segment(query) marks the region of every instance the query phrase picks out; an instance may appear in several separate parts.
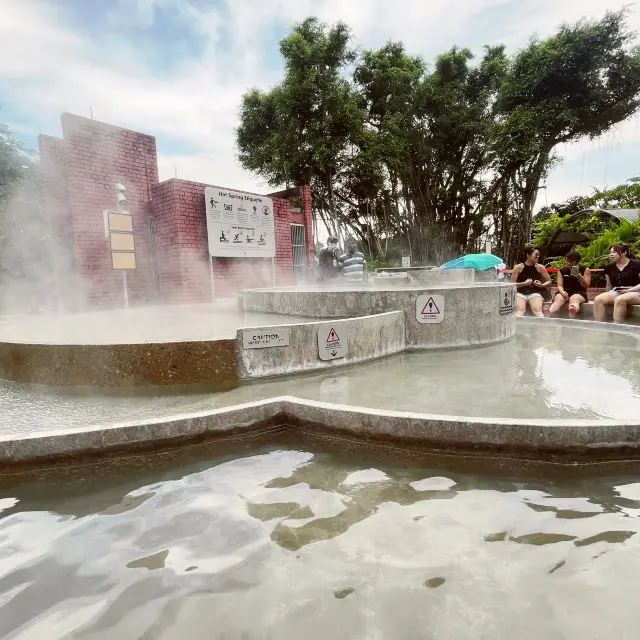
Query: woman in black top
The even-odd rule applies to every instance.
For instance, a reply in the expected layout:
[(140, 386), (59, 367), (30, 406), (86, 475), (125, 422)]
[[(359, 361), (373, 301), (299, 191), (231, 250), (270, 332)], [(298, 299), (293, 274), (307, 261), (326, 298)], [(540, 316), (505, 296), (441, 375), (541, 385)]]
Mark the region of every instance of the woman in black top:
[(551, 280), (546, 270), (542, 265), (538, 264), (539, 256), (539, 251), (535, 248), (529, 248), (525, 250), (525, 262), (515, 266), (512, 272), (511, 281), (516, 283), (517, 289), (517, 316), (524, 316), (528, 303), (533, 314), (538, 317), (544, 317), (543, 310), (543, 303), (544, 299), (541, 293), (551, 284)]
[(579, 264), (581, 257), (577, 252), (572, 251), (565, 255), (566, 266), (559, 271), (557, 275), (557, 291), (553, 303), (549, 309), (550, 315), (556, 314), (567, 301), (569, 304), (569, 316), (572, 320), (579, 313), (581, 305), (587, 302), (587, 291), (591, 283), (591, 273), (589, 269)]
[(600, 321), (604, 320), (606, 305), (613, 305), (614, 309), (613, 314), (614, 322), (623, 322), (626, 317), (628, 305), (640, 305), (640, 261), (631, 258), (629, 249), (626, 245), (618, 244), (610, 248), (609, 258), (611, 263), (604, 268), (606, 279), (606, 292), (596, 297), (594, 301), (594, 317)]

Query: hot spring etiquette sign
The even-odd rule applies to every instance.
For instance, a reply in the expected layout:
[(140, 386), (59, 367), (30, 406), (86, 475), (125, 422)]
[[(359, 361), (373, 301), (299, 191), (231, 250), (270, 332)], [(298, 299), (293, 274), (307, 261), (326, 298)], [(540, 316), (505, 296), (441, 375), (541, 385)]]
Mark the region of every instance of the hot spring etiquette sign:
[(348, 335), (346, 326), (335, 323), (328, 323), (318, 327), (317, 337), (319, 358), (324, 361), (328, 361), (346, 357), (348, 348)]
[(205, 194), (206, 217), (209, 251), (210, 255), (216, 257), (263, 257), (271, 258), (275, 256), (274, 220), (273, 201), (265, 196), (207, 186)]

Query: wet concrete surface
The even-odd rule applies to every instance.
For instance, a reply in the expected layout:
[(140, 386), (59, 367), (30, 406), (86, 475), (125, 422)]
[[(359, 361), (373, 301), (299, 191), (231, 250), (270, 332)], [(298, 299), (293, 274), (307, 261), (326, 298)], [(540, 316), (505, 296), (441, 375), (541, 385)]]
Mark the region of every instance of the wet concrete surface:
[(326, 402), (382, 409), (449, 415), (505, 418), (636, 419), (640, 416), (640, 344), (637, 336), (540, 323), (519, 325), (517, 337), (512, 341), (488, 347), (424, 353), (420, 352), (407, 353), (326, 373), (280, 378), (244, 385), (227, 392), (125, 397), (56, 392), (9, 383), (0, 384), (0, 435), (20, 435), (60, 429), (105, 425), (127, 421), (154, 419), (286, 395)]
[(94, 474), (88, 469), (76, 480), (25, 481), (0, 487), (0, 638), (134, 638), (307, 639), (488, 638), (495, 640), (591, 640), (611, 638), (631, 640), (640, 637), (635, 588), (640, 565), (640, 483), (637, 475), (550, 477), (544, 473), (481, 474), (455, 467), (383, 463), (369, 458), (333, 454), (302, 444), (293, 443), (258, 447), (223, 456), (195, 458), (178, 465), (153, 466), (129, 472)]

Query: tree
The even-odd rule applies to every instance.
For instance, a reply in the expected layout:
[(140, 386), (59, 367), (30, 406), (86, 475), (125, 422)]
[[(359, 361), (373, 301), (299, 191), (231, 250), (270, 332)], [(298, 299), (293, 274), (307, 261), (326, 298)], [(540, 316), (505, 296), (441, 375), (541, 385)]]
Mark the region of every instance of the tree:
[(31, 295), (35, 301), (42, 301), (52, 289), (50, 263), (50, 232), (45, 215), (42, 200), (39, 166), (22, 144), (17, 141), (7, 126), (0, 123), (0, 308), (4, 309), (16, 303), (26, 304), (26, 299)]
[(341, 22), (330, 28), (313, 17), (293, 27), (292, 33), (280, 42), (280, 51), (285, 64), (285, 78), (279, 86), (266, 93), (253, 89), (244, 96), (240, 114), (241, 123), (237, 131), (237, 142), (240, 162), (246, 168), (258, 173), (274, 186), (301, 184), (309, 184), (316, 199), (316, 209), (325, 223), (332, 226), (327, 214), (331, 213), (334, 225), (342, 216), (335, 202), (334, 191), (336, 183), (348, 160), (350, 149), (362, 127), (362, 116), (350, 83), (340, 75), (343, 67), (355, 61), (355, 53), (349, 46), (351, 36), (348, 27)]
[(298, 25), (280, 45), (286, 71), (282, 83), (267, 93), (253, 89), (244, 96), (237, 138), (241, 164), (275, 185), (309, 183), (314, 193), (314, 212), (330, 227), (339, 220), (384, 257), (390, 244), (410, 252), (417, 261), (439, 260), (466, 251), (478, 250), (487, 237), (506, 260), (511, 262), (531, 237), (534, 209), (540, 185), (558, 158), (554, 152), (558, 144), (600, 135), (638, 110), (640, 103), (640, 52), (626, 26), (626, 11), (606, 14), (602, 19), (561, 26), (555, 35), (543, 40), (535, 39), (513, 57), (507, 56), (502, 45), (486, 47), (479, 60), (467, 49), (456, 47), (437, 57), (431, 70), (420, 58), (409, 55), (401, 43), (388, 43), (379, 50), (364, 50), (358, 57), (350, 47), (350, 31), (342, 22), (330, 27), (311, 18)]
[(593, 194), (583, 199), (585, 206), (590, 206), (605, 209), (625, 209), (627, 208), (640, 209), (640, 177), (633, 177), (626, 182), (611, 189), (599, 190), (594, 190)]
[(545, 40), (533, 39), (526, 48), (516, 55), (500, 91), (499, 112), (502, 122), (497, 139), (499, 165), (492, 189), (497, 189), (506, 181), (510, 181), (513, 203), (512, 211), (518, 220), (518, 247), (529, 239), (535, 203), (540, 184), (555, 160), (553, 153), (558, 144), (574, 141), (584, 137), (596, 138), (636, 112), (640, 104), (640, 49), (634, 45), (635, 36), (626, 26), (627, 10), (607, 13), (600, 21), (583, 20), (573, 25), (563, 24), (556, 34)]
[(0, 212), (2, 212), (7, 205), (21, 183), (33, 169), (34, 165), (33, 160), (22, 144), (16, 140), (8, 126), (0, 123)]

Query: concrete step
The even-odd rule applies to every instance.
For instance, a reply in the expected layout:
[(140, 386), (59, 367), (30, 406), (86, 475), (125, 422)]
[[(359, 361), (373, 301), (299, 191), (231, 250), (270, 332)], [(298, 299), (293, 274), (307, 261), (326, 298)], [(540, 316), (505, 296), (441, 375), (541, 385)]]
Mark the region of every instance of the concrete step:
[[(640, 305), (629, 307), (626, 322), (628, 324), (640, 325)], [(577, 320), (583, 319), (592, 321), (595, 319), (593, 313), (593, 302), (589, 302), (581, 306), (581, 313), (577, 316)], [(568, 304), (565, 304), (554, 317), (564, 318), (568, 318)], [(613, 315), (613, 306), (608, 306), (606, 309), (606, 321), (612, 321)], [(552, 304), (545, 302), (544, 307), (548, 308)]]

